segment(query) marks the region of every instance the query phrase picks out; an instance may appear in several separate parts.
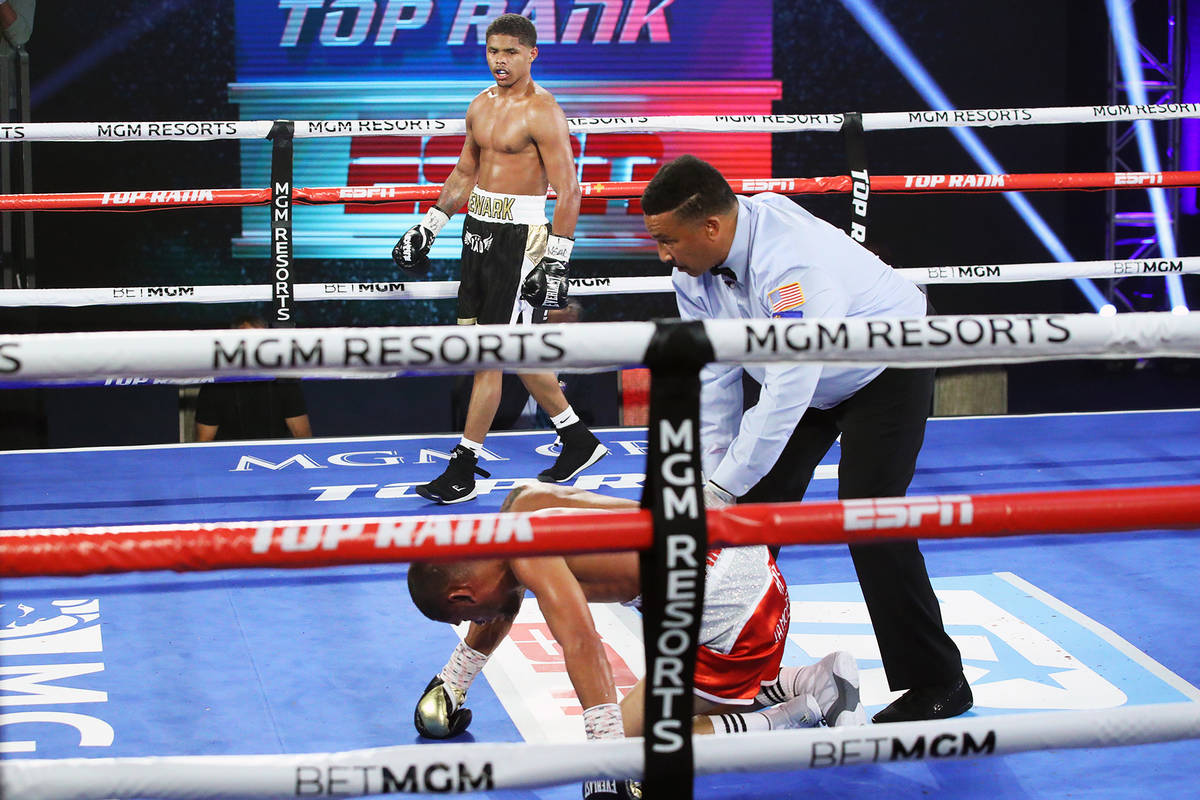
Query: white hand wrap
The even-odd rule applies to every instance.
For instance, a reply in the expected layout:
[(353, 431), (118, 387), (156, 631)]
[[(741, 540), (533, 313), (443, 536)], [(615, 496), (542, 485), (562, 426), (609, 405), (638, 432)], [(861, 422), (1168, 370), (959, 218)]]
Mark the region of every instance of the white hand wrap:
[(450, 659), (439, 674), (445, 684), (465, 694), (474, 679), (482, 669), (488, 660), (488, 656), (474, 649), (460, 641), (451, 655)]
[(434, 236), (438, 234), (449, 220), (449, 216), (436, 206), (432, 206), (426, 213), (420, 224), (424, 227), (431, 231)]
[(572, 253), (574, 243), (573, 238), (549, 234), (544, 258), (556, 260), (565, 264), (569, 261)]
[(589, 740), (598, 739), (615, 739), (624, 737), (623, 720), (619, 705), (615, 703), (608, 703), (594, 706), (584, 709), (583, 716), (586, 736)]

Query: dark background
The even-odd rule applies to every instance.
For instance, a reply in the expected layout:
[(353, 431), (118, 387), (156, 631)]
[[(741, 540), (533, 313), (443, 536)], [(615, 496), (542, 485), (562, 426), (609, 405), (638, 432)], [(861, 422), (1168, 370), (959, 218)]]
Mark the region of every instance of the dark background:
[[(207, 120), (236, 119), (236, 109), (227, 102), (227, 86), (235, 80), (232, 3), (225, 2), (112, 0), (85, 12), (77, 4), (41, 3), (30, 43), (34, 121)], [(959, 0), (879, 0), (877, 5), (958, 108), (1000, 108), (1105, 104), (1108, 96), (1108, 31), (1103, 5), (1035, 2), (964, 3)], [(230, 242), (241, 226), (234, 208), (131, 213), (39, 212), (34, 219), (38, 287), (264, 283), (262, 264), (231, 258)], [(915, 110), (927, 106), (837, 0), (775, 1), (774, 73), (784, 86), (777, 113)], [(875, 195), (870, 200), (870, 235), (873, 245), (896, 266), (1049, 261), (1051, 257), (1000, 195)], [(33, 143), (34, 191), (50, 192), (239, 186), (238, 142)], [(57, 389), (0, 393), (0, 447), (175, 441), (173, 386), (115, 389)], [(1189, 360), (1064, 362), (1009, 367), (1009, 411), (1020, 413), (1200, 405), (1200, 382)], [(305, 382), (316, 435), (449, 430), (448, 377), (398, 381)], [(225, 327), (236, 314), (269, 310), (241, 305), (168, 304), (2, 312), (1, 332)], [(974, 129), (1008, 172), (1090, 172), (1107, 170), (1105, 124)], [(1055, 282), (930, 287), (931, 297), (941, 313), (1091, 312), (1073, 282)], [(980, 172), (947, 130), (873, 132), (866, 141), (874, 174)], [(1046, 193), (1027, 195), (1077, 260), (1103, 259), (1106, 222), (1104, 192)], [(453, 302), (329, 302), (300, 303), (295, 323), (302, 326), (439, 324), (453, 322)], [(844, 174), (842, 138), (828, 134), (786, 134), (774, 137), (774, 172), (781, 176)], [(675, 315), (670, 295), (585, 298), (588, 320), (641, 319)], [(297, 262), (296, 281), (396, 279), (392, 264), (384, 260)], [(660, 264), (586, 260), (575, 265), (579, 275), (666, 274)], [(839, 225), (849, 217), (844, 196), (800, 199), (802, 204)], [(1136, 5), (1144, 38), (1163, 26), (1160, 2), (1140, 0)], [(1194, 219), (1181, 228), (1180, 253), (1195, 252)], [(1148, 288), (1147, 310), (1160, 310), (1165, 299), (1160, 283)], [(455, 262), (436, 262), (432, 278), (454, 279)], [(1184, 277), (1192, 302), (1200, 302), (1200, 283)], [(715, 52), (712, 71), (719, 77), (722, 54)]]

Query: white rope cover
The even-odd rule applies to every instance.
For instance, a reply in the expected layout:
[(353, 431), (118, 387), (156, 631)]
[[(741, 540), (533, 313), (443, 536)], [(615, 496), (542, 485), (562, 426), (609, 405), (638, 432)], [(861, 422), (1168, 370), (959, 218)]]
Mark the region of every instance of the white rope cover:
[[(451, 326), (253, 330), (105, 332), (18, 335), (0, 341), (0, 360), (14, 378), (44, 380), (133, 375), (154, 377), (215, 376), (309, 376), (451, 372), (481, 368), (611, 368), (640, 362), (656, 326), (645, 321), (524, 326)], [(1048, 360), (1073, 357), (1200, 356), (1200, 314), (1178, 315), (1159, 312), (1103, 317), (1095, 315), (996, 315), (863, 319), (719, 320), (704, 322), (719, 363), (768, 363), (803, 361), (844, 364), (887, 363), (914, 366)]]
[[(389, 377), (409, 374), (466, 372), (481, 369), (605, 369), (640, 364), (656, 327), (649, 321), (509, 326), (455, 326), (58, 333), (0, 336), (0, 386), (129, 378), (200, 379), (204, 377)], [(925, 366), (1024, 362), (1078, 358), (1115, 358), (1165, 356), (1200, 357), (1200, 313), (1180, 314), (1157, 312), (1104, 316), (1092, 314), (943, 316), (899, 318), (712, 320), (703, 323), (718, 362), (733, 364), (799, 362)]]
[[(985, 109), (967, 109), (948, 111), (926, 110), (861, 114), (864, 131), (960, 127), (989, 127), (1123, 121), (1141, 119), (1163, 120), (1200, 117), (1200, 103), (1170, 103), (1153, 105)], [(17, 123), (9, 126), (9, 138), (37, 141), (201, 141), (266, 138), (275, 122), (270, 120), (236, 121), (149, 121), (57, 123)], [(576, 133), (681, 132), (839, 132), (845, 117), (842, 113), (780, 115), (694, 115), (587, 118), (568, 118), (569, 129)], [(465, 135), (465, 120), (457, 119), (404, 119), (302, 120), (294, 122), (294, 138), (396, 135), (400, 136)]]
[[(102, 800), (112, 797), (186, 799), (322, 796), (340, 797), (403, 792), (440, 793), (545, 787), (595, 777), (641, 777), (644, 763), (642, 739), (561, 744), (506, 743), (413, 745), (316, 754), (27, 760), (7, 759), (0, 775), (0, 796), (30, 800)], [(1200, 738), (1200, 703), (1175, 703), (1089, 711), (1054, 712), (758, 733), (728, 737), (694, 736), (696, 774), (814, 769), (851, 764), (958, 760), (1047, 749), (1121, 746)]]
[[(1105, 260), (1069, 263), (1045, 262), (1038, 263), (941, 266), (895, 269), (897, 273), (919, 284), (972, 284), (1035, 281), (1075, 278), (1117, 279), (1126, 277), (1200, 273), (1200, 256), (1168, 259)], [(227, 303), (271, 300), (274, 286), (265, 285), (241, 285), (108, 287), (0, 290), (0, 307), (79, 307), (97, 305), (134, 305), (172, 302), (195, 303)], [(336, 282), (296, 284), (293, 298), (299, 302), (330, 300), (416, 300), (453, 298), (457, 296), (459, 281), (417, 281), (400, 280), (389, 282)], [(670, 276), (640, 276), (636, 277), (570, 278), (570, 296), (660, 293), (673, 292)]]
[[(169, 302), (204, 303), (221, 303), (272, 300), (273, 284), (249, 285), (66, 288), (62, 289), (0, 289), (0, 307), (48, 306), (69, 307), (109, 305), (150, 304)], [(459, 281), (420, 281), (398, 280), (389, 282), (336, 282), (295, 284), (293, 299), (299, 302), (352, 299), (361, 300), (415, 300), (457, 298)], [(570, 296), (583, 296), (669, 292), (673, 291), (669, 276), (649, 276), (645, 277), (570, 278)], [(1196, 269), (1200, 273), (1200, 258)]]

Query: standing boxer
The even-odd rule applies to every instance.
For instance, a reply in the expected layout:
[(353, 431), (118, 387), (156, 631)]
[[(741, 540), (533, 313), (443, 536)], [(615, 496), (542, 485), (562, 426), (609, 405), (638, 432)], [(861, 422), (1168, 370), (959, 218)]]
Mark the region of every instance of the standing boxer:
[[(464, 224), (458, 311), (458, 325), (543, 322), (547, 308), (561, 308), (566, 304), (568, 271), (581, 197), (565, 115), (551, 94), (531, 80), (531, 67), (538, 54), (536, 30), (531, 20), (516, 14), (502, 14), (486, 30), (486, 58), (496, 83), (477, 95), (466, 112), (466, 140), (458, 162), (445, 183), (435, 207), (400, 239), (392, 253), (394, 261), (408, 273), (425, 274), (431, 244), (450, 216), (466, 202), (469, 214)], [(499, 405), (503, 373), (498, 370), (475, 371), (464, 432), (443, 475), (415, 489), (418, 494), (440, 503), (460, 503), (476, 497), (475, 474), (487, 475), (476, 462)], [(537, 403), (550, 417), (563, 446), (553, 466), (537, 475), (540, 481), (564, 483), (608, 453), (570, 407), (553, 372), (522, 372), (519, 376)], [(548, 184), (557, 194), (552, 228), (547, 227), (545, 204)]]

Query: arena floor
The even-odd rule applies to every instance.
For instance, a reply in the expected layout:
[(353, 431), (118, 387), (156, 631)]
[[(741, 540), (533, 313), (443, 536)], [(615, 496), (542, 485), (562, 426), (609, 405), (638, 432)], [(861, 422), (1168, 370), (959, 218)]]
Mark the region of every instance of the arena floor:
[[(417, 615), (404, 590), (405, 564), (318, 569), (141, 574), (0, 580), (0, 750), (8, 758), (313, 752), (421, 742), (411, 723), (414, 702), (455, 645), (456, 632)], [(1193, 622), (1200, 613), (1200, 551), (1194, 531), (1151, 531), (928, 542), (923, 547), (949, 632), (959, 644), (976, 697), (975, 716), (1200, 700), (1200, 655)], [(456, 437), (389, 437), (0, 453), (0, 528), (495, 511), (509, 488), (550, 464), (553, 433), (539, 431), (491, 435), (484, 467), (493, 473), (474, 502), (452, 507), (433, 507), (410, 490), (439, 473)], [(932, 420), (910, 494), (1001, 492), (1200, 483), (1200, 410), (1174, 411)], [(945, 759), (809, 771), (711, 776), (697, 779), (697, 798), (1055, 798), (1200, 797), (1200, 740), (1178, 743), (1098, 750), (1060, 750), (972, 760)], [(557, 648), (543, 635), (535, 604), (527, 603), (513, 634), (469, 693), (475, 717), (468, 735), (478, 741), (541, 741), (583, 735)], [(858, 659), (869, 713), (890, 701), (871, 631), (844, 547), (786, 547), (779, 559), (794, 602), (787, 663), (808, 663), (832, 649), (852, 650)], [(613, 428), (598, 432), (612, 454), (575, 480), (585, 487), (637, 498), (644, 469), (645, 430)], [(642, 669), (639, 620), (628, 608), (595, 608), (621, 686), (630, 686)], [(809, 499), (831, 499), (836, 494), (836, 448), (812, 484)], [(496, 797), (577, 798), (574, 785), (534, 791), (489, 793)]]

